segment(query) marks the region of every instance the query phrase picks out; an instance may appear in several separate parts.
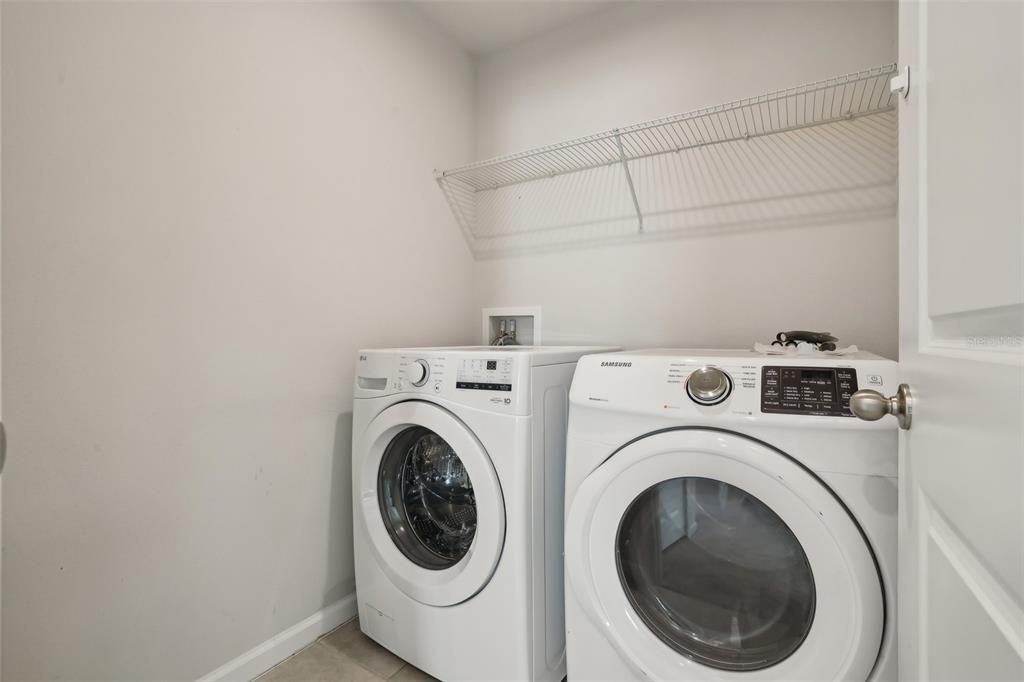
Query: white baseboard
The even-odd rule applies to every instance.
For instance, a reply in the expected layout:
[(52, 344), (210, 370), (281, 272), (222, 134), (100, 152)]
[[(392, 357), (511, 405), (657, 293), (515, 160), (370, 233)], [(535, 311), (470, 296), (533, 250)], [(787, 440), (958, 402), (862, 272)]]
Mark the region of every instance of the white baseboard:
[(356, 594), (352, 593), (269, 639), (201, 678), (198, 682), (248, 682), (340, 625), (355, 617), (357, 613)]

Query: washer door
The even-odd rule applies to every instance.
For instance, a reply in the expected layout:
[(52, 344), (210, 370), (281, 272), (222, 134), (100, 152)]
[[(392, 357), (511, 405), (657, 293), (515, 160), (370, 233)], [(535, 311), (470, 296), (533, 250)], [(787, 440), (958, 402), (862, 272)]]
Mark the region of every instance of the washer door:
[(642, 677), (657, 680), (819, 679), (866, 680), (878, 656), (884, 628), (884, 597), (873, 554), (851, 515), (819, 480), (788, 457), (756, 440), (718, 430), (686, 429), (658, 433), (638, 440), (619, 451), (584, 480), (569, 510), (566, 529), (566, 573), (572, 588), (592, 620)]
[(483, 446), (470, 430), (447, 410), (428, 402), (412, 401), (397, 404), (380, 413), (370, 424), (357, 451), (364, 456), (357, 485), (358, 500), (371, 547), (381, 567), (396, 586), (413, 599), (432, 606), (447, 606), (466, 601), (486, 585), (495, 569), (504, 544), (505, 516), (503, 499), (496, 472)]

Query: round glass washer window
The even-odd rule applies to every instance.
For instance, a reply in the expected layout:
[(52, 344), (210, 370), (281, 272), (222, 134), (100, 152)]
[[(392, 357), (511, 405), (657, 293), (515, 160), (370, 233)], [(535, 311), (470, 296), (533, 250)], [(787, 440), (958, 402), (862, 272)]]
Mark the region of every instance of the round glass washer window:
[(621, 521), (616, 542), (617, 566), (624, 591), (645, 624), (669, 647), (700, 664), (725, 671), (751, 671), (767, 668), (784, 660), (800, 647), (811, 627), (815, 610), (815, 588), (810, 564), (796, 536), (774, 512), (754, 496), (725, 482), (697, 477), (669, 479), (647, 489), (630, 504)]
[(463, 463), (449, 444), (441, 437), (426, 427), (414, 426), (403, 430), (388, 444), (381, 461), (378, 476), (378, 502), (385, 526), (396, 545), (408, 559), (426, 569), (441, 570), (454, 566), (466, 555), (474, 539), (477, 523), (477, 511), (472, 483)]

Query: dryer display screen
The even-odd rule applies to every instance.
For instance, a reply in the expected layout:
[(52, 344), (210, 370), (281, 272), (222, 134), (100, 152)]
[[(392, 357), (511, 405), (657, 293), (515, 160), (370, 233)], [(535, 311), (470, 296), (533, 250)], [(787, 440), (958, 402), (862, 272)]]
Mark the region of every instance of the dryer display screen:
[(853, 417), (849, 407), (850, 396), (858, 390), (855, 370), (851, 368), (814, 368), (783, 366), (764, 366), (762, 373), (761, 412), (768, 413)]

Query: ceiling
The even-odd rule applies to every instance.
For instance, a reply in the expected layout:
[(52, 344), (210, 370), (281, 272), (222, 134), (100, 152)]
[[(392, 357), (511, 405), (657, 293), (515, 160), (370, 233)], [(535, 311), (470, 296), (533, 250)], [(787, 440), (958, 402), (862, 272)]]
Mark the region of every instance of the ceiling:
[(558, 27), (617, 3), (622, 0), (416, 0), (415, 5), (432, 21), (472, 54), (477, 56), (493, 52), (522, 41), (532, 36)]

